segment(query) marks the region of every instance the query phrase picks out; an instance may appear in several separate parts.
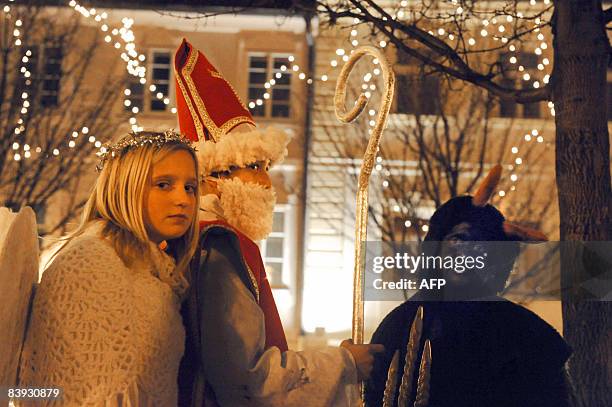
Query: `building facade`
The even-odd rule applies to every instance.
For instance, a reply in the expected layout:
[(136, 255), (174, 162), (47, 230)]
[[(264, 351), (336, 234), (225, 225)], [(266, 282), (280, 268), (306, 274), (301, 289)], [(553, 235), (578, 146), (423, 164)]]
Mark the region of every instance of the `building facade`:
[[(175, 94), (172, 62), (174, 51), (185, 37), (206, 55), (250, 108), (258, 125), (280, 127), (292, 136), (287, 159), (270, 172), (277, 194), (273, 233), (260, 246), (279, 309), (291, 344), (304, 347), (336, 342), (350, 335), (352, 300), (355, 211), (355, 181), (368, 134), (376, 118), (382, 82), (381, 68), (368, 59), (359, 64), (350, 81), (348, 107), (359, 92), (369, 92), (372, 100), (357, 123), (343, 126), (335, 118), (333, 98), (339, 72), (353, 48), (374, 42), (365, 26), (346, 21), (334, 27), (318, 26), (316, 19), (309, 22), (299, 15), (289, 16), (278, 10), (259, 13), (222, 14), (206, 17), (192, 11), (117, 8), (94, 11), (68, 7), (59, 10), (66, 17), (81, 18), (80, 37), (85, 52), (87, 39), (100, 36), (99, 51), (87, 70), (89, 94), (98, 94), (111, 85), (101, 80), (108, 72), (117, 81), (112, 116), (118, 123), (116, 137), (134, 129), (178, 128), (174, 107)], [(424, 73), (408, 56), (380, 43), (396, 74), (395, 99), (371, 184), (371, 217), (369, 239), (387, 241), (418, 240), (427, 232), (427, 221), (436, 207), (453, 195), (471, 190), (471, 182), (484, 170), (501, 161), (507, 174), (493, 203), (512, 218), (541, 228), (553, 238), (558, 228), (554, 174), (554, 120), (546, 103), (522, 105), (490, 99), (466, 87), (450, 92), (442, 78)], [(426, 170), (414, 144), (417, 139), (426, 146), (440, 136), (455, 144), (461, 132), (469, 134), (462, 148), (460, 170), (453, 183), (438, 182), (427, 194), (426, 174), (443, 181), (448, 174), (444, 171)], [(47, 61), (43, 102), (54, 104), (71, 81), (61, 81), (57, 67), (69, 59), (56, 44), (49, 44), (39, 58)], [(77, 189), (59, 193), (41, 213), (40, 224), (43, 229), (64, 215), (64, 203), (76, 196), (85, 196), (96, 173), (85, 174)], [(527, 71), (539, 71), (542, 59), (552, 60), (550, 47), (537, 59), (530, 53), (510, 55), (501, 51), (494, 56), (503, 64), (521, 62)], [(396, 302), (367, 302), (366, 307), (366, 338)], [(557, 327), (561, 326), (556, 302), (545, 302), (543, 315)], [(136, 59), (146, 70), (142, 77), (126, 71), (126, 62)], [(508, 86), (522, 80), (513, 73), (503, 79)], [(437, 151), (445, 156), (456, 150), (444, 149)], [(83, 98), (82, 106), (89, 104), (95, 98)], [(433, 167), (443, 167), (444, 161), (433, 161)]]

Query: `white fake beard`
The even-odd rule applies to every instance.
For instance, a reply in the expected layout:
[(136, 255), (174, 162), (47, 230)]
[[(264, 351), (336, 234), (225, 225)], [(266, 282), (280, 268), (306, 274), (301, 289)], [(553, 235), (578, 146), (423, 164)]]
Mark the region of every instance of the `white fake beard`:
[(228, 223), (239, 230), (255, 242), (266, 238), (272, 230), (273, 216), (273, 211), (276, 200), (276, 195), (273, 188), (267, 188), (255, 183), (245, 182), (237, 178), (220, 180), (217, 186), (220, 193), (220, 205), (223, 210), (223, 213)]

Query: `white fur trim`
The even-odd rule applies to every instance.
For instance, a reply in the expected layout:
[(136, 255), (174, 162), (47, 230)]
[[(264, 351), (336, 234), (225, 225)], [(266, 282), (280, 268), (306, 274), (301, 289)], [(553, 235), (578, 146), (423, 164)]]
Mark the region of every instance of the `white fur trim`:
[(272, 164), (281, 162), (287, 154), (287, 145), (290, 137), (283, 131), (269, 126), (266, 130), (255, 130), (247, 132), (231, 132), (223, 136), (218, 142), (208, 141), (201, 141), (196, 144), (196, 148), (199, 160), (200, 172), (205, 175), (218, 171), (227, 170), (231, 166), (244, 167), (257, 161), (270, 160)]

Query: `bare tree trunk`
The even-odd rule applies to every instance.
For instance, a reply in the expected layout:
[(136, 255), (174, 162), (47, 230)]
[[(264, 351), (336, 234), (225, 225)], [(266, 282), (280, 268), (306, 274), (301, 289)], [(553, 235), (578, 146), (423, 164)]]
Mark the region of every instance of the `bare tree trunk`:
[[(560, 236), (563, 241), (610, 241), (612, 236), (610, 221), (610, 150), (606, 111), (606, 72), (609, 59), (609, 44), (604, 28), (601, 0), (566, 0), (555, 2), (553, 25), (555, 60), (553, 90), (556, 118), (556, 168), (560, 215)], [(569, 366), (576, 393), (575, 406), (612, 406), (611, 376), (612, 356), (612, 303), (599, 301), (587, 301), (588, 294), (579, 287), (580, 283), (589, 280), (596, 271), (588, 267), (590, 254), (577, 244), (562, 251), (563, 323), (565, 337), (574, 350)]]

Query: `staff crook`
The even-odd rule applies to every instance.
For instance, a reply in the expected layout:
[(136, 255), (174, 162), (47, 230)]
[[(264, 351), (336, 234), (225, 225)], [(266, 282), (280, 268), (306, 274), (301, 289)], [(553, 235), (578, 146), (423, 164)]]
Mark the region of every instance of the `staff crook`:
[(367, 105), (367, 97), (361, 93), (352, 109), (348, 113), (345, 107), (346, 89), (349, 75), (358, 60), (365, 55), (371, 55), (378, 59), (383, 74), (384, 88), (381, 106), (364, 155), (359, 175), (357, 197), (356, 229), (355, 237), (353, 302), (352, 337), (355, 344), (363, 344), (364, 326), (363, 287), (364, 273), (363, 250), (362, 243), (366, 242), (367, 234), (368, 200), (368, 186), (380, 140), (387, 120), (393, 98), (395, 77), (388, 60), (380, 50), (371, 46), (365, 46), (355, 49), (342, 69), (337, 81), (334, 101), (336, 117), (343, 123), (349, 123), (355, 120)]

